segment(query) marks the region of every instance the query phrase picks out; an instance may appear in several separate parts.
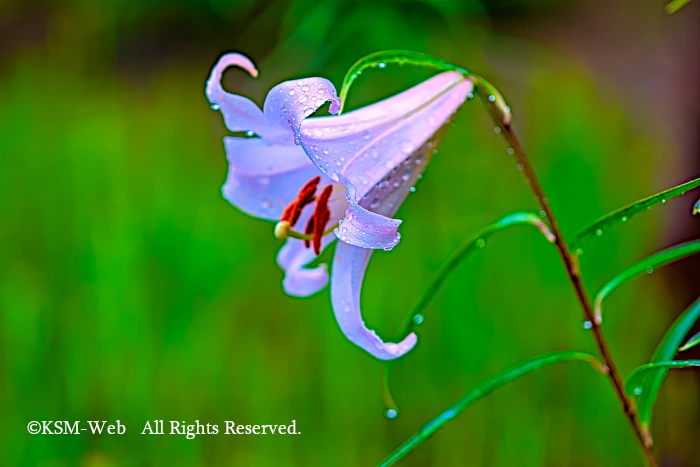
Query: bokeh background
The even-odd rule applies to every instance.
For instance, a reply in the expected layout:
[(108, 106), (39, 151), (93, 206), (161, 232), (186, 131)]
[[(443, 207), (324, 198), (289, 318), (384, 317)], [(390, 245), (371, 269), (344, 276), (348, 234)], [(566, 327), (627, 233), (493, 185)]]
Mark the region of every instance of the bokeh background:
[[(500, 233), (456, 271), (428, 309), (416, 350), (395, 365), (391, 383), (402, 412), (395, 421), (384, 419), (380, 387), (381, 364), (345, 340), (334, 322), (327, 290), (303, 301), (283, 295), (271, 225), (239, 213), (219, 196), (227, 168), (221, 139), (226, 133), (219, 113), (210, 110), (202, 89), (211, 67), (221, 53), (238, 49), (253, 58), (261, 73), (257, 81), (234, 69), (225, 74), (225, 86), (262, 103), (267, 90), (284, 79), (322, 75), (339, 86), (346, 70), (363, 55), (392, 47), (432, 53), (484, 75), (499, 87), (514, 109), (516, 127), (568, 236), (607, 211), (695, 177), (700, 172), (698, 82), (700, 4), (692, 3), (673, 17), (665, 15), (662, 0), (438, 0), (379, 2), (344, 0), (0, 1), (0, 6), (0, 370), (0, 464), (10, 466), (367, 466), (375, 463), (472, 386), (515, 362), (545, 352), (568, 349), (595, 350), (557, 254), (533, 229), (522, 227)], [(640, 466), (643, 458), (607, 381), (581, 363), (554, 366), (515, 382), (474, 405), (400, 463), (407, 466)], [(509, 212), (537, 207), (479, 101), (464, 105), (423, 179), (401, 210), (403, 241), (394, 251), (375, 253), (364, 282), (363, 309), (367, 324), (389, 339), (446, 258), (471, 233)], [(700, 265), (689, 260), (634, 281), (608, 298), (606, 330), (623, 373), (647, 361), (666, 327), (700, 293)], [(663, 247), (700, 236), (700, 220), (689, 215), (697, 194), (674, 200), (606, 233), (587, 247), (581, 261), (591, 293), (624, 267)], [(700, 466), (698, 374), (681, 370), (670, 374), (658, 400), (654, 425), (658, 453), (665, 466)], [(297, 422), (301, 436), (141, 436), (144, 423), (156, 419), (253, 424)], [(349, 110), (399, 91), (427, 77), (429, 72), (396, 65), (363, 74), (349, 95)], [(129, 428), (125, 436), (29, 436), (25, 424), (32, 420), (120, 420)]]

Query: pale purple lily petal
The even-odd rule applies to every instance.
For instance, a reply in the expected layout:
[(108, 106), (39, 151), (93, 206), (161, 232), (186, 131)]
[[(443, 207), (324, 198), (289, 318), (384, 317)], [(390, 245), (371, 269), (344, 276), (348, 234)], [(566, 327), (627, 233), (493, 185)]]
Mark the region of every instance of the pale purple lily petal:
[(360, 293), (366, 268), (373, 250), (355, 246), (342, 242), (338, 242), (333, 262), (333, 272), (331, 280), (331, 298), (336, 319), (344, 335), (352, 342), (379, 359), (388, 360), (400, 357), (409, 351), (415, 346), (417, 339), (416, 333), (412, 333), (399, 343), (385, 343), (378, 337), (374, 331), (367, 329), (360, 313)]
[[(313, 250), (305, 247), (302, 241), (297, 239), (288, 239), (278, 253), (277, 258), (277, 263), (285, 272), (285, 276), (282, 283), (284, 291), (290, 296), (301, 297), (305, 297), (313, 294), (325, 287), (328, 282), (327, 264), (323, 264), (309, 269), (305, 266), (316, 258), (316, 256)], [(322, 243), (322, 249), (326, 247), (335, 238), (331, 233), (323, 238)]]
[(223, 197), (236, 207), (249, 214), (266, 220), (279, 220), (284, 208), (295, 199), (300, 188), (309, 180), (318, 175), (322, 175), (321, 186), (332, 182), (328, 177), (320, 173), (316, 166), (311, 162), (301, 148), (293, 144), (283, 144), (271, 143), (264, 139), (254, 138), (224, 137), (224, 143), (229, 164), (227, 178), (222, 188)]
[(400, 241), (400, 235), (397, 230), (402, 221), (389, 218), (365, 209), (356, 203), (356, 190), (350, 182), (346, 180), (346, 198), (349, 205), (344, 219), (340, 220), (339, 226), (335, 231), (337, 237), (342, 241), (349, 244), (365, 248), (390, 250)]
[(309, 116), (326, 102), (331, 101), (330, 113), (337, 113), (340, 108), (340, 101), (336, 94), (334, 86), (327, 80), (323, 78), (308, 78), (304, 79), (283, 82), (271, 89), (266, 98), (263, 107), (265, 116), (271, 124), (275, 124), (290, 130), (290, 140), (299, 145), (298, 129), (302, 121)]
[(213, 68), (206, 85), (205, 93), (214, 110), (221, 110), (226, 126), (231, 132), (252, 131), (260, 135), (278, 132), (264, 117), (263, 113), (257, 105), (249, 99), (238, 95), (229, 93), (223, 89), (221, 79), (225, 70), (230, 67), (238, 67), (243, 69), (255, 78), (258, 74), (257, 70), (249, 58), (241, 54), (231, 53), (222, 56)]

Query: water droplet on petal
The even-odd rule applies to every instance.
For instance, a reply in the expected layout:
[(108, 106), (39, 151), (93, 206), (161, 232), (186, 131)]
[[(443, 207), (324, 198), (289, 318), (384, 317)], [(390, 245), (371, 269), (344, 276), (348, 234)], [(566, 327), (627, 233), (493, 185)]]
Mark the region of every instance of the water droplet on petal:
[(218, 111), (220, 108), (221, 107), (217, 104), (211, 104), (210, 108), (214, 111)]
[(583, 330), (590, 330), (593, 326), (592, 322), (589, 320), (584, 320), (581, 325)]
[(262, 203), (262, 207), (265, 209), (269, 209), (271, 206), (271, 202), (269, 200), (265, 199), (264, 199)]
[(295, 93), (295, 91), (294, 90), (290, 90), (289, 93), (289, 95), (294, 95)]
[(419, 325), (423, 323), (424, 321), (424, 315), (420, 313), (417, 314), (413, 316), (413, 323), (417, 325)]
[(396, 419), (397, 415), (398, 417), (398, 412), (396, 409), (390, 408), (388, 409), (386, 409), (384, 415), (386, 418), (391, 420)]
[(304, 92), (306, 92), (310, 89), (309, 88), (308, 86), (304, 86), (300, 89)]
[(407, 140), (402, 140), (399, 144), (400, 149), (406, 154), (408, 154), (412, 151), (412, 147), (411, 143)]
[(247, 137), (251, 137), (255, 136), (255, 135), (254, 131), (250, 130), (249, 130), (245, 132), (245, 134)]

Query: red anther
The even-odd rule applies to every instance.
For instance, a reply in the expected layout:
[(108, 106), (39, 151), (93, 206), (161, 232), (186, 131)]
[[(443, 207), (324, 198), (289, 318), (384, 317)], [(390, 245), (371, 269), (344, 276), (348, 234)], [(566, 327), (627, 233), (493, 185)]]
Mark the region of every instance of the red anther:
[(327, 224), (330, 218), (330, 211), (328, 203), (333, 188), (332, 185), (327, 185), (323, 190), (317, 201), (314, 213), (313, 214), (313, 244), (314, 252), (319, 256), (321, 249), (321, 241)]
[(321, 178), (320, 176), (316, 176), (305, 184), (298, 193), (297, 198), (293, 201), (285, 208), (279, 221), (288, 221), (291, 227), (295, 226), (304, 207), (312, 203), (315, 199), (315, 193)]
[[(313, 234), (314, 230), (314, 217), (313, 215), (308, 219), (307, 224), (305, 230), (305, 234)], [(310, 241), (308, 240), (304, 240), (304, 244), (306, 248), (310, 248)]]

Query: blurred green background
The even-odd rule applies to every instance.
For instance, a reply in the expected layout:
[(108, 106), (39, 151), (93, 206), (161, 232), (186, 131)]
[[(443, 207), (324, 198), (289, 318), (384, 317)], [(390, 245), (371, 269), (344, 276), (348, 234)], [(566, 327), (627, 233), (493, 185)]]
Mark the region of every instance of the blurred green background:
[[(202, 89), (212, 65), (227, 50), (241, 50), (255, 61), (261, 73), (257, 81), (234, 69), (225, 75), (225, 86), (262, 103), (267, 90), (282, 80), (322, 75), (339, 86), (349, 65), (366, 54), (393, 47), (434, 54), (480, 73), (499, 86), (514, 110), (516, 127), (568, 235), (608, 211), (698, 175), (698, 5), (694, 3), (670, 18), (663, 13), (663, 1), (440, 0), (380, 2), (341, 0), (37, 1), (1, 0), (0, 5), (0, 241), (0, 414), (0, 464), (10, 466), (372, 466), (473, 385), (519, 360), (545, 352), (568, 349), (595, 350), (555, 249), (526, 226), (502, 232), (456, 271), (427, 311), (417, 349), (395, 365), (391, 384), (402, 412), (394, 422), (384, 419), (379, 379), (382, 365), (344, 339), (334, 321), (327, 290), (303, 301), (283, 295), (271, 225), (239, 213), (219, 196), (226, 172), (221, 115), (210, 110)], [(530, 375), (481, 400), (400, 463), (409, 466), (640, 466), (642, 457), (608, 382), (582, 364), (571, 362)], [(401, 209), (403, 242), (394, 251), (375, 253), (364, 282), (363, 311), (367, 324), (389, 339), (439, 267), (468, 235), (509, 212), (537, 207), (479, 101), (465, 104), (415, 193)], [(614, 355), (625, 373), (648, 359), (667, 326), (700, 292), (699, 263), (689, 261), (635, 281), (608, 298), (606, 328)], [(695, 199), (686, 195), (612, 230), (586, 248), (582, 266), (591, 292), (623, 268), (666, 245), (697, 237), (699, 220), (688, 215)], [(657, 403), (654, 429), (659, 455), (665, 466), (700, 466), (698, 376), (690, 371), (671, 373)], [(301, 436), (140, 436), (147, 419), (258, 424), (296, 422)], [(392, 66), (363, 74), (349, 95), (348, 110), (399, 91), (429, 76), (425, 70)], [(125, 436), (30, 436), (25, 427), (30, 420), (118, 420), (129, 428)]]

